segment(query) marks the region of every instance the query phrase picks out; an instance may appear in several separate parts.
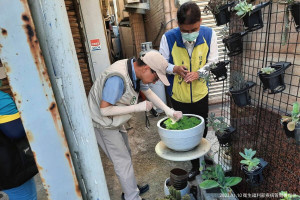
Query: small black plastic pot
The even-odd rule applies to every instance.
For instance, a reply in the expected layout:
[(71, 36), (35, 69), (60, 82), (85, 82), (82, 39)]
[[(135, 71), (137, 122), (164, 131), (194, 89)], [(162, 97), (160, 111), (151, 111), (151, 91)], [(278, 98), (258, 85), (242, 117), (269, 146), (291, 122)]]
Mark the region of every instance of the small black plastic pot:
[(275, 94), (283, 91), (286, 87), (284, 81), (284, 74), (285, 70), (292, 64), (289, 62), (278, 62), (270, 66), (271, 67), (277, 70), (270, 74), (263, 74), (261, 71), (257, 73), (260, 79), (263, 84), (263, 89), (264, 91), (269, 90), (269, 94)]
[(218, 26), (223, 25), (230, 22), (230, 16), (229, 7), (233, 6), (234, 4), (234, 0), (233, 2), (223, 5), (218, 8), (219, 12), (216, 14), (214, 14), (215, 19), (216, 21), (216, 25)]
[(249, 89), (256, 85), (257, 84), (251, 81), (248, 81), (247, 83), (247, 87), (241, 90), (235, 91), (233, 91), (231, 87), (229, 90), (236, 105), (240, 107), (243, 107), (247, 105), (251, 104), (251, 97), (249, 93)]
[(243, 46), (242, 37), (248, 33), (246, 32), (243, 32), (239, 33), (234, 33), (230, 35), (226, 38), (223, 39), (223, 42), (228, 50), (229, 50), (228, 56), (234, 56), (239, 54), (243, 52)]
[(294, 131), (289, 131), (287, 127), (288, 122), (287, 124), (287, 122), (282, 122), (283, 127), (286, 135), (288, 138), (295, 138), (296, 141), (299, 145), (300, 141), (300, 125), (299, 122), (295, 129)]
[(232, 143), (231, 142), (231, 138), (232, 134), (236, 131), (236, 129), (232, 127), (228, 127), (223, 134), (221, 134), (218, 132), (216, 132), (216, 136), (219, 142), (220, 146), (224, 146), (224, 145)]
[(264, 25), (263, 26), (262, 14), (261, 9), (269, 5), (271, 3), (269, 2), (264, 2), (266, 3), (262, 3), (256, 6), (251, 12), (246, 14), (243, 18), (244, 26), (246, 27), (246, 31), (251, 32), (259, 29), (263, 27)]
[(217, 67), (215, 68), (210, 70), (214, 76), (214, 79), (216, 82), (223, 81), (227, 78), (227, 72), (226, 65), (227, 65), (231, 62), (228, 60), (224, 60), (226, 61), (222, 61), (216, 64)]
[(294, 19), (295, 23), (295, 27), (297, 32), (300, 32), (300, 2), (296, 2), (291, 5), (289, 5), (289, 8)]
[(258, 168), (253, 171), (248, 171), (248, 167), (249, 166), (241, 164), (241, 169), (244, 173), (246, 178), (246, 182), (252, 186), (256, 186), (260, 185), (263, 181), (263, 177), (262, 173), (264, 168), (268, 165), (268, 162), (265, 161), (261, 158), (259, 158), (260, 162), (258, 166)]
[(219, 187), (215, 187), (217, 188), (206, 189), (206, 192), (211, 194), (212, 193), (219, 193), (217, 194), (221, 193), (221, 188)]

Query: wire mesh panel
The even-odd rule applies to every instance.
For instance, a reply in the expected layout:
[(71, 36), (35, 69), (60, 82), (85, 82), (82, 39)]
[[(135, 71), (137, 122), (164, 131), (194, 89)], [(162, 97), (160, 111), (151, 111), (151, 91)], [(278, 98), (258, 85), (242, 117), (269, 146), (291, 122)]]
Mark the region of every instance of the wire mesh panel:
[[(237, 106), (234, 102), (231, 96), (227, 92), (222, 98), (222, 114), (227, 120), (227, 122), (237, 130), (233, 135), (230, 147), (220, 147), (219, 159), (220, 164), (228, 168), (228, 162), (223, 158), (229, 153), (232, 159), (231, 163), (232, 168), (231, 172), (233, 175), (243, 177), (243, 181), (235, 189), (240, 198), (251, 198), (256, 197), (263, 198), (278, 197), (279, 191), (287, 191), (290, 193), (300, 194), (300, 144), (297, 144), (295, 139), (287, 137), (280, 122), (281, 116), (291, 113), (293, 102), (300, 102), (300, 57), (299, 34), (296, 30), (294, 20), (289, 14), (289, 18), (291, 22), (287, 30), (287, 38), (286, 45), (283, 45), (282, 39), (284, 35), (285, 28), (284, 17), (286, 13), (287, 4), (281, 4), (277, 2), (272, 2), (261, 10), (264, 26), (260, 29), (247, 33), (243, 38), (243, 53), (230, 58), (231, 62), (230, 71), (238, 71), (242, 73), (246, 81), (252, 81), (257, 84), (249, 90), (251, 100), (249, 105), (242, 107)], [(241, 170), (241, 166), (240, 162), (243, 158), (238, 153), (243, 152), (245, 148), (251, 148), (257, 151), (255, 157), (262, 158), (269, 163), (263, 171), (264, 180), (259, 186), (251, 186), (246, 181), (244, 174)], [(285, 89), (274, 94), (269, 90), (265, 89), (258, 75), (262, 67), (267, 67), (275, 64), (279, 62), (290, 63), (289, 67), (284, 70), (282, 77), (284, 81)], [(230, 25), (230, 33), (244, 32), (245, 28), (241, 19), (232, 13)], [(261, 2), (254, 2), (255, 5)]]

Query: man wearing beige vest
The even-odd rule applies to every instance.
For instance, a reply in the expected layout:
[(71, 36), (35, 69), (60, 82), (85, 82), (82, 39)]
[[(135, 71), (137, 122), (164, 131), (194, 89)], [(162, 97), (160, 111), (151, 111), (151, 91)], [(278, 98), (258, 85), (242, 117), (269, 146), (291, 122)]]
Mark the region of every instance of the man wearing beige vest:
[[(165, 111), (166, 115), (176, 120), (182, 118), (182, 111), (175, 111), (166, 106), (146, 84), (153, 83), (160, 79), (167, 87), (169, 84), (166, 75), (167, 62), (161, 54), (157, 51), (153, 50), (148, 52), (142, 57), (137, 60), (133, 59), (125, 59), (116, 62), (106, 69), (96, 80), (89, 94), (88, 99), (91, 114), (98, 143), (109, 159), (113, 162), (114, 168), (123, 190), (121, 198), (127, 200), (141, 200), (140, 194), (146, 192), (150, 187), (147, 185), (141, 187), (137, 185), (132, 164), (130, 149), (128, 141), (127, 132), (121, 127), (132, 117), (132, 113), (152, 110), (151, 109), (153, 105)], [(141, 89), (149, 101), (144, 101), (137, 104), (140, 88), (140, 80), (143, 83)]]

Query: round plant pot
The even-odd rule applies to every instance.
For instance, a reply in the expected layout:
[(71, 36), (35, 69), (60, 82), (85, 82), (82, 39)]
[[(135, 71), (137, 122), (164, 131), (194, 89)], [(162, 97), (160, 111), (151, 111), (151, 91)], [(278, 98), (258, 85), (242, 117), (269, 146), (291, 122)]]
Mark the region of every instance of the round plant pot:
[(292, 64), (289, 62), (279, 62), (269, 66), (275, 69), (276, 71), (270, 74), (263, 74), (261, 71), (257, 73), (260, 79), (263, 84), (263, 87), (264, 91), (269, 90), (269, 94), (274, 94), (282, 92), (286, 87), (284, 81), (284, 75), (285, 69), (287, 69)]
[(228, 127), (230, 128), (227, 128), (223, 134), (221, 134), (218, 132), (216, 132), (216, 136), (218, 140), (220, 145), (222, 146), (226, 144), (230, 144), (231, 142), (231, 137), (233, 133), (234, 133), (236, 129), (232, 127)]
[(176, 190), (180, 190), (185, 188), (188, 183), (188, 172), (182, 169), (178, 168), (175, 168), (170, 171), (170, 185), (172, 185)]
[(216, 64), (217, 67), (215, 68), (210, 70), (214, 76), (214, 79), (216, 82), (223, 81), (227, 78), (227, 70), (226, 65), (227, 65), (231, 62), (227, 60), (224, 61), (222, 61)]
[(231, 2), (233, 3), (223, 5), (218, 8), (219, 9), (219, 13), (215, 14), (214, 15), (214, 16), (216, 20), (216, 25), (219, 26), (223, 25), (230, 22), (230, 13), (228, 9), (234, 2)]
[(200, 119), (201, 123), (194, 127), (189, 129), (181, 130), (169, 130), (165, 128), (162, 127), (163, 122), (169, 118), (167, 117), (163, 118), (157, 122), (158, 132), (161, 139), (164, 144), (169, 148), (176, 151), (188, 151), (196, 147), (200, 142), (203, 136), (203, 134), (205, 126), (205, 122), (203, 117), (197, 115), (191, 114), (184, 114), (184, 116), (192, 117), (196, 117)]
[(299, 32), (300, 30), (300, 2), (297, 2), (293, 3), (293, 4), (289, 6), (289, 8), (291, 11), (291, 13), (293, 17), (294, 18), (296, 31)]
[[(168, 187), (171, 186), (170, 183), (170, 178), (167, 178), (164, 183), (164, 192), (166, 196), (170, 194), (169, 189)], [(190, 191), (190, 187), (188, 183), (186, 186), (186, 187), (180, 190), (181, 196), (183, 196), (189, 193)]]
[(228, 50), (229, 51), (228, 56), (234, 56), (239, 54), (243, 52), (243, 46), (242, 37), (248, 33), (246, 32), (243, 32), (239, 33), (234, 33), (230, 35), (226, 38), (223, 39), (223, 42)]
[(295, 138), (295, 139), (298, 145), (300, 142), (300, 123), (297, 124), (294, 131), (289, 131), (287, 127), (287, 122), (282, 122), (282, 123), (285, 133), (288, 138)]
[(252, 186), (256, 186), (260, 185), (263, 181), (263, 177), (262, 173), (264, 168), (266, 167), (268, 163), (262, 159), (260, 157), (261, 162), (259, 163), (258, 168), (252, 171), (248, 171), (248, 167), (245, 165), (241, 165), (241, 168), (244, 173), (246, 177), (246, 182)]
[(231, 88), (229, 90), (231, 94), (235, 104), (240, 107), (243, 107), (247, 105), (251, 104), (251, 98), (249, 93), (249, 89), (253, 87), (255, 84), (254, 82), (250, 81), (247, 82), (247, 87), (241, 90), (235, 91)]
[(246, 14), (243, 18), (244, 26), (246, 27), (246, 31), (251, 32), (259, 29), (263, 27), (262, 13), (261, 10), (264, 6), (265, 7), (271, 3), (269, 2), (264, 2), (266, 3), (262, 3), (256, 6), (251, 12)]

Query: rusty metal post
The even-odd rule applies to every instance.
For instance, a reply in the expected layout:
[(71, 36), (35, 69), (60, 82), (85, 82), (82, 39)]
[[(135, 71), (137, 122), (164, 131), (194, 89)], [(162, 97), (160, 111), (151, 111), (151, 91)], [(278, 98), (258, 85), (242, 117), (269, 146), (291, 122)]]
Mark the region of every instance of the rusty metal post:
[(55, 96), (66, 136), (72, 157), (72, 159), (81, 190), (82, 195), (84, 199), (99, 200), (108, 200), (110, 199), (103, 170), (100, 156), (92, 123), (86, 97), (76, 52), (64, 1), (60, 0), (51, 1), (47, 0), (28, 0), (28, 2), (36, 29), (37, 34), (45, 60)]
[(66, 141), (57, 106), (53, 93), (47, 71), (37, 37), (36, 38), (35, 29), (27, 3), (28, 1), (0, 0), (0, 56), (7, 71), (8, 77), (15, 101), (20, 112), (22, 121), (28, 138), (32, 147), (43, 184), (49, 199), (67, 199), (78, 200), (82, 198), (77, 179), (74, 171), (68, 146)]

